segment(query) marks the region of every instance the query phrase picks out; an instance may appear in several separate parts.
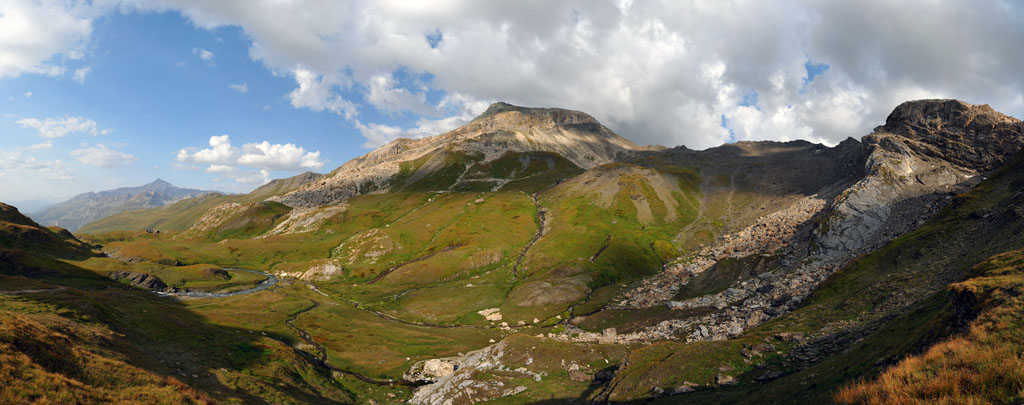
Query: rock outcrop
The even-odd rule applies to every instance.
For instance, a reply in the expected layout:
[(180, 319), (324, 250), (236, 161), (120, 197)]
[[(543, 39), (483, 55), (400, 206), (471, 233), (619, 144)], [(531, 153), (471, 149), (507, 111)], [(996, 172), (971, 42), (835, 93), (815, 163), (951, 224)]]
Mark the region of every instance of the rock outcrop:
[(869, 155), (865, 163), (866, 176), (832, 201), (826, 216), (822, 218), (814, 236), (815, 243), (822, 253), (833, 256), (853, 252), (869, 250), (913, 228), (944, 205), (949, 195), (965, 191), (977, 183), (984, 174), (996, 168), (1024, 146), (1024, 125), (1021, 121), (995, 111), (987, 105), (971, 105), (955, 100), (921, 100), (903, 103), (890, 114), (885, 124), (862, 139)]
[(126, 271), (115, 271), (108, 274), (109, 278), (116, 281), (124, 280), (133, 286), (153, 291), (164, 291), (168, 289), (168, 285), (158, 278), (152, 275), (142, 273)]

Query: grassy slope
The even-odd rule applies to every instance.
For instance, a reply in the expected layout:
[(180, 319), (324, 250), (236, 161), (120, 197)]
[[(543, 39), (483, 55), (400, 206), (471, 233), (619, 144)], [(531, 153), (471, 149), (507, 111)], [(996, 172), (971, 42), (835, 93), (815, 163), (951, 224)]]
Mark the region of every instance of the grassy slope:
[(844, 403), (1019, 403), (1024, 401), (1024, 360), (1020, 355), (1024, 349), (1024, 298), (1024, 250), (1017, 250), (993, 256), (975, 267), (969, 279), (951, 285), (951, 291), (957, 296), (962, 311), (976, 315), (964, 334), (936, 344), (922, 354), (906, 358), (874, 379), (843, 388), (836, 396), (836, 401)]
[(77, 232), (84, 234), (95, 234), (116, 231), (156, 230), (165, 231), (184, 231), (191, 227), (196, 220), (209, 210), (218, 205), (227, 202), (239, 202), (241, 196), (231, 195), (209, 194), (203, 196), (182, 200), (166, 206), (140, 210), (126, 211), (82, 226)]

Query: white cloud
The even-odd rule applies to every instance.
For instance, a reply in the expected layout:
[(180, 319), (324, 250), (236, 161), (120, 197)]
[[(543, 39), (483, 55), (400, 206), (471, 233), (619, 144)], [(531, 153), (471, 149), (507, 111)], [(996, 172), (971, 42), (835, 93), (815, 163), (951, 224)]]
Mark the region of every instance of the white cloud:
[(314, 111), (330, 111), (349, 119), (353, 119), (357, 114), (356, 105), (334, 93), (334, 89), (340, 87), (347, 87), (351, 84), (345, 79), (334, 76), (322, 77), (311, 71), (304, 68), (294, 68), (291, 72), (299, 87), (288, 94), (292, 106), (296, 108), (308, 108)]
[(127, 165), (138, 159), (134, 155), (113, 150), (103, 144), (98, 144), (93, 147), (72, 150), (71, 155), (75, 157), (80, 163), (101, 167), (111, 167)]
[(44, 179), (63, 181), (71, 180), (75, 178), (74, 172), (67, 164), (60, 160), (44, 160), (38, 159), (32, 156), (25, 156), (21, 151), (5, 152), (0, 149), (0, 170), (0, 177), (4, 177), (9, 174), (15, 174), (21, 180), (28, 178), (33, 178), (37, 175)]
[(261, 169), (256, 171), (239, 171), (231, 176), (235, 182), (240, 184), (259, 185), (266, 184), (271, 180), (269, 171), (265, 169)]
[(265, 169), (251, 170), (242, 169), (230, 166), (212, 165), (205, 171), (209, 173), (214, 173), (220, 175), (216, 179), (220, 180), (224, 179), (228, 179), (238, 184), (245, 185), (260, 185), (268, 183), (271, 179), (269, 171)]
[(192, 48), (192, 54), (199, 57), (203, 61), (209, 66), (215, 66), (215, 54), (210, 51), (204, 49), (198, 48)]
[(319, 151), (308, 152), (303, 148), (290, 143), (284, 144), (272, 144), (266, 141), (258, 143), (247, 143), (242, 145), (241, 149), (233, 146), (228, 135), (211, 136), (209, 141), (210, 147), (205, 149), (187, 148), (179, 150), (176, 155), (177, 162), (185, 163), (208, 164), (207, 172), (216, 173), (233, 171), (239, 166), (245, 166), (256, 169), (291, 171), (313, 170), (320, 169), (324, 164)]
[(320, 152), (307, 152), (302, 148), (290, 143), (286, 144), (271, 144), (266, 141), (259, 143), (250, 143), (243, 145), (242, 154), (237, 161), (240, 165), (277, 170), (288, 170), (319, 169), (325, 164), (320, 159)]
[(372, 75), (369, 81), (369, 89), (366, 96), (367, 101), (382, 111), (393, 113), (406, 111), (421, 115), (436, 116), (440, 111), (427, 101), (425, 93), (415, 93), (397, 86), (398, 84), (391, 73)]
[[(355, 123), (360, 107), (352, 100), (363, 100), (386, 114), (411, 113), (441, 120), (462, 115), (461, 109), (444, 109), (436, 116), (426, 94), (465, 95), (477, 100), (503, 100), (523, 105), (568, 107), (589, 112), (620, 133), (637, 141), (709, 147), (730, 139), (729, 131), (720, 125), (724, 116), (738, 139), (779, 139), (803, 137), (831, 142), (865, 134), (903, 99), (925, 94), (987, 104), (1013, 115), (1024, 116), (1024, 82), (1019, 73), (1024, 57), (1019, 48), (1024, 36), (1024, 7), (1018, 2), (999, 0), (960, 1), (952, 0), (821, 2), (806, 0), (705, 2), (696, 0), (653, 2), (570, 0), (559, 2), (487, 2), (455, 0), (429, 4), (399, 1), (324, 2), (313, 4), (273, 1), (115, 0), (99, 2), (9, 0), (0, 5), (0, 78), (29, 73), (64, 74), (53, 56), (80, 57), (92, 20), (104, 10), (177, 11), (202, 28), (238, 25), (251, 40), (250, 56), (274, 72), (293, 75), (297, 87), (287, 95), (292, 107), (335, 113)], [(421, 125), (403, 129), (388, 123), (359, 123), (370, 144), (418, 132)], [(809, 82), (804, 63), (826, 63), (829, 69)], [(746, 105), (745, 96), (757, 93), (757, 104)]]
[(37, 130), (40, 137), (47, 138), (60, 138), (72, 133), (81, 133), (95, 135), (106, 135), (113, 131), (112, 129), (100, 129), (97, 123), (93, 120), (82, 117), (73, 117), (70, 116), (61, 118), (48, 118), (41, 120), (34, 118), (28, 118), (17, 120), (16, 123), (23, 128), (28, 128)]
[(91, 23), (98, 11), (92, 2), (81, 1), (33, 0), (6, 0), (0, 3), (0, 79), (16, 77), (24, 73), (57, 76), (64, 73), (65, 68), (54, 64), (54, 55), (69, 60), (80, 59), (83, 54), (83, 49), (92, 31)]
[(209, 140), (210, 149), (203, 149), (187, 148), (179, 150), (176, 157), (179, 162), (186, 162), (203, 164), (224, 165), (231, 165), (235, 163), (239, 155), (238, 149), (233, 147), (228, 135), (222, 135), (218, 136), (211, 136)]
[(24, 98), (31, 98), (33, 94), (31, 91), (26, 91), (23, 95)]
[(52, 149), (53, 145), (52, 141), (47, 141), (42, 143), (36, 144), (30, 146), (29, 149), (40, 150), (47, 150)]
[(91, 71), (91, 67), (87, 66), (82, 68), (76, 69), (73, 74), (73, 79), (81, 84), (84, 83), (86, 77)]
[(228, 85), (229, 88), (236, 91), (240, 93), (247, 93), (248, 91), (248, 87), (246, 83), (243, 83), (239, 84), (232, 84)]

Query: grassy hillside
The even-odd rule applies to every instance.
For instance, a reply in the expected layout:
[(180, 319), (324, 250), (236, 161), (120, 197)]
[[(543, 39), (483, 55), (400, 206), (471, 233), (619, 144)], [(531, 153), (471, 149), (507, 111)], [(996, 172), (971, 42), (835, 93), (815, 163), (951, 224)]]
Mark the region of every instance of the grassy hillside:
[(162, 207), (124, 212), (84, 225), (79, 229), (79, 233), (86, 234), (93, 234), (116, 231), (153, 230), (168, 231), (184, 231), (191, 227), (195, 221), (209, 210), (218, 205), (227, 202), (236, 202), (241, 197), (232, 195), (209, 194), (202, 196), (183, 200)]
[(1024, 309), (1024, 250), (1016, 250), (994, 256), (975, 266), (969, 279), (951, 285), (950, 290), (957, 301), (957, 313), (975, 318), (966, 325), (963, 333), (934, 345), (921, 354), (907, 357), (875, 378), (843, 388), (835, 397), (840, 403), (1019, 403), (1024, 400), (1024, 360), (1020, 355), (1024, 349), (1024, 324), (1021, 317)]

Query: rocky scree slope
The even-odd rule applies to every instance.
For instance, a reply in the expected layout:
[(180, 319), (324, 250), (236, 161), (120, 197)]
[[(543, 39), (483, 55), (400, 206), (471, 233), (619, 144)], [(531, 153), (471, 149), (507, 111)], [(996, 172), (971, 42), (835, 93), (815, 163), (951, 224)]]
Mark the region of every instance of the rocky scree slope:
[(641, 147), (609, 130), (592, 117), (582, 112), (552, 108), (530, 108), (514, 106), (506, 103), (497, 103), (492, 105), (481, 115), (466, 125), (441, 135), (417, 139), (397, 139), (365, 155), (350, 161), (333, 171), (321, 180), (284, 195), (271, 199), (295, 207), (319, 206), (340, 202), (355, 195), (373, 192), (387, 192), (457, 164), (464, 173), (473, 162), (490, 162), (508, 153), (523, 152), (550, 152), (558, 154), (581, 168), (588, 169), (614, 160), (622, 152), (650, 149), (653, 147)]
[(42, 224), (60, 226), (74, 232), (84, 225), (110, 216), (121, 212), (162, 206), (185, 199), (211, 193), (210, 191), (180, 188), (160, 179), (153, 182), (139, 187), (129, 187), (97, 192), (90, 192), (77, 195), (71, 199), (45, 208), (30, 215)]

